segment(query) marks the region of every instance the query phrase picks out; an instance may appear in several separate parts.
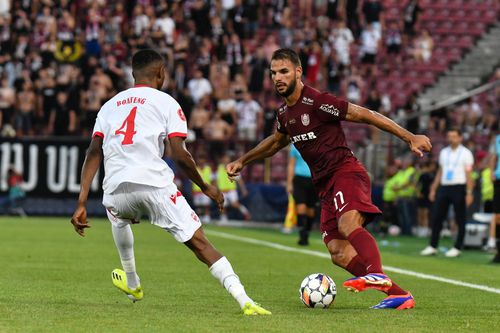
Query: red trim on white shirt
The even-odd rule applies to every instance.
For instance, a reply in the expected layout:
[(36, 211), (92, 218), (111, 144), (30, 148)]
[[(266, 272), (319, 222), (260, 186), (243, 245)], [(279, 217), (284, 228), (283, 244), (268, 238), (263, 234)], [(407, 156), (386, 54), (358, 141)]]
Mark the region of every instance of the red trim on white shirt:
[(187, 134), (186, 133), (178, 132), (174, 132), (169, 134), (168, 133), (168, 137), (169, 139), (173, 137), (185, 137), (183, 138), (187, 137)]
[(98, 136), (102, 138), (104, 138), (104, 134), (101, 132), (97, 131), (93, 134), (92, 139), (96, 136)]
[(150, 86), (142, 84), (137, 84), (133, 86), (135, 87), (133, 88), (145, 87), (152, 88)]

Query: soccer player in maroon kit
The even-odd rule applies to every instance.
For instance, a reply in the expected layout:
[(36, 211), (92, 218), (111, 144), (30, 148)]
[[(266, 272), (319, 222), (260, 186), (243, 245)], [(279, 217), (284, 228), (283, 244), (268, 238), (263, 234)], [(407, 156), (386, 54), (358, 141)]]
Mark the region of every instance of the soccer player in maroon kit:
[(420, 157), (432, 147), (429, 139), (422, 135), (414, 135), (388, 118), (378, 113), (340, 99), (326, 92), (321, 92), (301, 83), (302, 69), (298, 55), (291, 49), (279, 49), (273, 53), (270, 67), (271, 77), (277, 93), (283, 97), (285, 102), (277, 111), (277, 130), (240, 158), (226, 166), (228, 176), (233, 179), (238, 176), (244, 166), (256, 160), (272, 156), (291, 142), (295, 145), (312, 171), (314, 185), (321, 200), (321, 222), (320, 227), (324, 242), (330, 252), (333, 263), (347, 270), (356, 277), (344, 282), (344, 287), (351, 291), (359, 292), (369, 288), (385, 292), (388, 296), (372, 308), (392, 308), (401, 309), (414, 308), (415, 302), (412, 295), (398, 286), (383, 272), (380, 255), (375, 238), (363, 227), (382, 212), (371, 202), (371, 186), (369, 177), (366, 171), (347, 146), (340, 121), (347, 121), (371, 124), (398, 137), (406, 142), (411, 150)]

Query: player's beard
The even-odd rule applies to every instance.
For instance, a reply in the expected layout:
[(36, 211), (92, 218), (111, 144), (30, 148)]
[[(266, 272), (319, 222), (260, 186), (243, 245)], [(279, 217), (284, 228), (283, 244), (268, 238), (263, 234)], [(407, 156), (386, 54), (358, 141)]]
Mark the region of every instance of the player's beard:
[(276, 86), (275, 88), (277, 93), (281, 96), (285, 98), (291, 95), (294, 91), (296, 87), (297, 81), (295, 77), (290, 83), (287, 89), (282, 93), (279, 92)]

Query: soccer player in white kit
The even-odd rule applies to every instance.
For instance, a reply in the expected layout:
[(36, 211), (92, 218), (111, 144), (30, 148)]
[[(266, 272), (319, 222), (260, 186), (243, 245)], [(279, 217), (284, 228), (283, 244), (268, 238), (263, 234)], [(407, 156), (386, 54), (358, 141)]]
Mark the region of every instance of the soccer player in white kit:
[(186, 120), (179, 104), (169, 95), (159, 90), (163, 85), (165, 77), (164, 59), (155, 50), (140, 50), (133, 55), (132, 66), (136, 86), (118, 94), (103, 105), (97, 116), (92, 138), (81, 173), (81, 187), (77, 208), (71, 220), (76, 232), (82, 236), (88, 227), (86, 206), (90, 185), (103, 159), (104, 160), (105, 176), (103, 183), (103, 203), (110, 221), (114, 240), (118, 250), (123, 268), (113, 270), (112, 279), (115, 286), (124, 292), (134, 302), (143, 299), (143, 291), (136, 271), (131, 224), (137, 223), (142, 215), (147, 215), (152, 223), (170, 232), (176, 240), (183, 243), (194, 252), (197, 258), (208, 266), (210, 272), (238, 302), (245, 315), (266, 315), (271, 313), (253, 302), (249, 297), (229, 261), (215, 249), (205, 236), (198, 217), (173, 182), (174, 174), (162, 158), (167, 140), (171, 148), (171, 154), (177, 164), (195, 184), (223, 210), (224, 197), (218, 188), (203, 181), (196, 168), (196, 164), (191, 155), (186, 149), (184, 141), (187, 135)]

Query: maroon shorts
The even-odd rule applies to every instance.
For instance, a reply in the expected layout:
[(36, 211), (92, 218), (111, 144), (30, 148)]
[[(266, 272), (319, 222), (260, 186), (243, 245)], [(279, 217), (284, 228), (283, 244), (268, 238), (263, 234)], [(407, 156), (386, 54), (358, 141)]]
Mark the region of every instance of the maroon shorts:
[(371, 222), (377, 215), (381, 214), (379, 208), (372, 203), (371, 196), (371, 183), (368, 175), (364, 169), (359, 170), (339, 171), (334, 174), (329, 182), (328, 189), (321, 198), (321, 208), (320, 229), (323, 235), (323, 240), (326, 245), (333, 239), (340, 239), (342, 240), (347, 239), (340, 234), (338, 227), (338, 221), (343, 214), (349, 211), (356, 210), (364, 214), (366, 218), (365, 224)]

